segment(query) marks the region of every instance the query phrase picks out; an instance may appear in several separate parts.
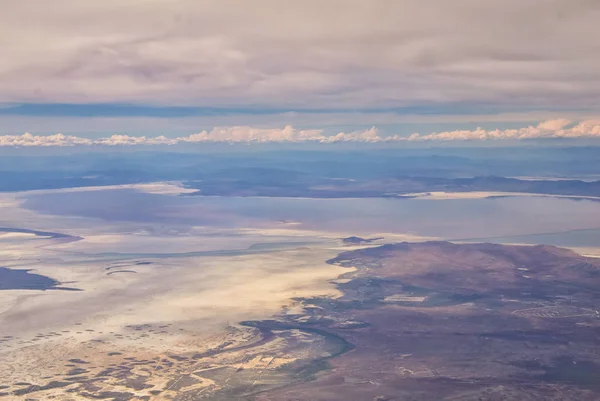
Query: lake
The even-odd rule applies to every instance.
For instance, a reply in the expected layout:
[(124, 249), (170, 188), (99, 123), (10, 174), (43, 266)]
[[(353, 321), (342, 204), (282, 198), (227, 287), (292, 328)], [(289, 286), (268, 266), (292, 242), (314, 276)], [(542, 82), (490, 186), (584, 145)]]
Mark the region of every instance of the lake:
[(600, 229), (600, 201), (530, 196), (475, 199), (397, 199), (389, 198), (333, 199), (236, 197), (177, 196), (145, 193), (130, 189), (108, 189), (62, 193), (26, 194), (23, 207), (41, 214), (90, 218), (108, 222), (123, 222), (195, 227), (238, 229), (245, 228), (265, 229), (277, 228), (363, 235), (381, 233), (405, 234), (446, 239), (497, 239), (502, 242), (521, 238), (524, 243), (547, 243), (566, 246), (600, 246), (600, 234), (595, 230)]

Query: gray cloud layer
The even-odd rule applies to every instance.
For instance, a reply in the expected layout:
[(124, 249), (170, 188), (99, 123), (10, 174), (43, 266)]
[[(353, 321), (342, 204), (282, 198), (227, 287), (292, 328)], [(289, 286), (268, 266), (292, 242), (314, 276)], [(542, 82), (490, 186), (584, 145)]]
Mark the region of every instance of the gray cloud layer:
[(477, 140), (511, 140), (562, 138), (600, 138), (600, 120), (589, 120), (576, 123), (565, 119), (545, 121), (537, 125), (517, 129), (493, 130), (485, 130), (481, 128), (474, 130), (462, 130), (425, 134), (415, 133), (409, 136), (381, 136), (375, 126), (367, 130), (347, 133), (341, 132), (335, 135), (325, 135), (323, 130), (314, 129), (308, 130), (299, 130), (288, 125), (281, 129), (277, 128), (269, 129), (244, 126), (224, 127), (216, 127), (211, 130), (176, 138), (117, 135), (95, 140), (81, 137), (58, 134), (46, 136), (29, 134), (0, 136), (0, 146), (26, 147), (35, 146), (65, 146), (88, 145), (106, 146), (141, 145), (171, 145), (185, 143), (201, 143), (214, 142), (237, 143), (304, 143), (375, 142), (452, 141)]
[(523, 108), (562, 110), (600, 109), (600, 3), (596, 0), (368, 0), (309, 0), (299, 1), (263, 0), (131, 0), (74, 1), (0, 0), (0, 55), (0, 102), (125, 102), (159, 104), (226, 105), (246, 104), (293, 107), (392, 107), (436, 102), (489, 103), (505, 110)]

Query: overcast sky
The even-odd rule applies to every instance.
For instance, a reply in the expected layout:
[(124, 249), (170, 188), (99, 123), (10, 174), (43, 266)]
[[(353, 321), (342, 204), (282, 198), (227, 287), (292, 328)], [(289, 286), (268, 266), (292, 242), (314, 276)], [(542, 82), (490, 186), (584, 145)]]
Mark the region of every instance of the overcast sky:
[(597, 120), (600, 113), (600, 0), (302, 0), (239, 0), (83, 0), (0, 0), (0, 134), (65, 132), (90, 137), (116, 134), (184, 136), (218, 127), (241, 126), (284, 129), (286, 125), (332, 133), (362, 131), (376, 125), (381, 135), (427, 134), (458, 130), (524, 128), (546, 120), (569, 119), (573, 125), (585, 120)]

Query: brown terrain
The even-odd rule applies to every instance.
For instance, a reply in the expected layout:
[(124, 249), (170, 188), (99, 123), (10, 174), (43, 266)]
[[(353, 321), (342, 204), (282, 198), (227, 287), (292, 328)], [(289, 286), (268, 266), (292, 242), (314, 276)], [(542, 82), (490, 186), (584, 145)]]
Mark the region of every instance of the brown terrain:
[(348, 274), (349, 281), (339, 285), (345, 295), (338, 299), (317, 299), (304, 301), (312, 306), (314, 324), (344, 338), (354, 346), (353, 350), (328, 361), (330, 370), (321, 372), (314, 381), (263, 394), (257, 398), (263, 401), (322, 400), (372, 400), (383, 401), (434, 400), (489, 401), (506, 400), (600, 400), (600, 317), (598, 313), (600, 298), (600, 260), (583, 257), (567, 250), (545, 246), (506, 246), (491, 244), (473, 244), (457, 245), (442, 241), (416, 244), (405, 243), (347, 252), (329, 263), (358, 268), (355, 273)]

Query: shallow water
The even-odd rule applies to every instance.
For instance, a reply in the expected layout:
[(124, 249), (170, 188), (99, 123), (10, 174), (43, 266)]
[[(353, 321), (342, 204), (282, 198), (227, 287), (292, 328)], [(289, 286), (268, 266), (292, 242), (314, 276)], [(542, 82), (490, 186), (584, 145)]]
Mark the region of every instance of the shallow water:
[(20, 289), (31, 290), (48, 290), (56, 287), (59, 283), (48, 277), (42, 275), (31, 273), (27, 270), (17, 269), (12, 269), (0, 267), (0, 290), (16, 290)]
[(139, 222), (220, 228), (287, 228), (356, 234), (382, 233), (409, 234), (447, 239), (483, 239), (500, 238), (506, 240), (518, 236), (525, 241), (567, 246), (600, 246), (600, 235), (592, 231), (573, 231), (600, 229), (600, 202), (548, 197), (506, 197), (502, 198), (437, 200), (376, 198), (358, 199), (329, 199), (175, 196), (144, 193), (129, 189), (27, 195), (24, 207), (45, 214), (95, 218), (111, 222)]
[(519, 235), (504, 237), (478, 238), (470, 239), (467, 241), (486, 241), (500, 243), (538, 244), (543, 244), (570, 247), (581, 247), (583, 248), (600, 246), (600, 229), (587, 229), (583, 230), (574, 230), (557, 232), (526, 235)]

